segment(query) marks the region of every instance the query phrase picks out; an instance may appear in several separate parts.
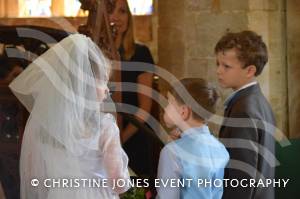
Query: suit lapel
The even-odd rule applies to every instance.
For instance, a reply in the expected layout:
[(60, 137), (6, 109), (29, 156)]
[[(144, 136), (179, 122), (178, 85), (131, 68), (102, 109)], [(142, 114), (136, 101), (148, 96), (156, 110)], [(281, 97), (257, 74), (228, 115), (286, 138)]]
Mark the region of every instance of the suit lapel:
[(230, 117), (231, 113), (231, 111), (233, 107), (240, 98), (246, 95), (248, 95), (252, 93), (256, 93), (261, 91), (260, 90), (259, 84), (255, 84), (255, 85), (248, 87), (236, 93), (232, 98), (227, 105), (227, 106), (224, 111), (224, 116), (222, 125), (220, 129), (220, 138), (222, 135), (222, 133), (226, 127), (225, 122), (226, 124), (226, 118)]

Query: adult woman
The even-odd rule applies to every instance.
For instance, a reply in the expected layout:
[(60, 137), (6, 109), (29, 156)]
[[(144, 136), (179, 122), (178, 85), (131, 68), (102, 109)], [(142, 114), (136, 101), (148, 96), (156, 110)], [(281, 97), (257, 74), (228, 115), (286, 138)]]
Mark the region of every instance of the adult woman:
[[(116, 48), (119, 49), (122, 63), (121, 63), (122, 95), (122, 104), (121, 111), (133, 114), (140, 122), (146, 124), (149, 116), (142, 113), (144, 111), (150, 114), (152, 106), (152, 98), (151, 100), (152, 93), (151, 89), (147, 90), (144, 89), (142, 94), (142, 87), (144, 86), (152, 88), (153, 78), (153, 60), (150, 51), (146, 46), (135, 43), (133, 35), (133, 23), (132, 18), (127, 1), (125, 0), (116, 0), (114, 8), (109, 13), (109, 17), (110, 23), (113, 27), (114, 31), (114, 39)], [(129, 165), (137, 174), (149, 176), (153, 174), (153, 167), (157, 167), (150, 164), (152, 160), (151, 160), (149, 148), (150, 141), (145, 132), (135, 126), (126, 118), (122, 118), (122, 124), (121, 137), (124, 148), (129, 157)]]
[[(31, 112), (26, 126), (22, 143), (20, 166), (21, 186), (21, 198), (71, 198), (75, 199), (104, 198), (118, 198), (118, 194), (126, 191), (128, 187), (115, 187), (114, 180), (121, 179), (128, 180), (127, 157), (120, 145), (118, 129), (112, 115), (103, 113), (100, 108), (106, 96), (109, 67), (108, 62), (102, 53), (90, 39), (83, 35), (75, 34), (64, 39), (38, 58), (30, 65), (10, 84), (10, 88), (24, 105)], [(101, 184), (107, 179), (107, 184)], [(34, 184), (40, 180), (40, 185)], [(99, 187), (95, 182), (99, 181)]]

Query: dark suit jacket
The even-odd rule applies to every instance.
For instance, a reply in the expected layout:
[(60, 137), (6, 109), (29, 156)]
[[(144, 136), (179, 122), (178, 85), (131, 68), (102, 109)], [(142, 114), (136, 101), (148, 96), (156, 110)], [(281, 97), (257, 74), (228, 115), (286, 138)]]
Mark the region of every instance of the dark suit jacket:
[[(275, 119), (271, 108), (268, 102), (262, 93), (258, 84), (256, 84), (237, 92), (228, 104), (224, 114), (224, 120), (220, 130), (220, 139), (226, 147), (230, 156), (230, 160), (225, 170), (224, 179), (248, 179), (243, 181), (243, 185), (249, 185), (250, 179), (256, 179), (256, 183), (260, 179), (274, 179), (275, 161), (275, 144), (274, 133)], [(254, 199), (274, 199), (274, 188), (272, 187), (264, 188), (258, 187), (245, 187), (239, 186), (235, 188), (229, 185), (226, 188), (224, 183), (224, 188), (223, 199)]]

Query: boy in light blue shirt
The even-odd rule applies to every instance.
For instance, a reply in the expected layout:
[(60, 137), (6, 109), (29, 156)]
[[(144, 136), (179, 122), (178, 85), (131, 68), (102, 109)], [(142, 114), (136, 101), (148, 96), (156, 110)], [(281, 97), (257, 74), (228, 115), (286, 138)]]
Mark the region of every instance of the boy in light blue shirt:
[(174, 84), (167, 94), (168, 104), (164, 110), (164, 120), (168, 128), (177, 128), (181, 133), (178, 139), (167, 144), (161, 151), (158, 170), (158, 179), (160, 183), (156, 184), (157, 190), (157, 199), (218, 199), (222, 197), (223, 191), (223, 187), (222, 183), (224, 175), (224, 169), (229, 159), (229, 155), (225, 148), (210, 132), (206, 124), (206, 120), (212, 116), (215, 111), (215, 105), (218, 98), (216, 92), (205, 80), (198, 78), (185, 78)]

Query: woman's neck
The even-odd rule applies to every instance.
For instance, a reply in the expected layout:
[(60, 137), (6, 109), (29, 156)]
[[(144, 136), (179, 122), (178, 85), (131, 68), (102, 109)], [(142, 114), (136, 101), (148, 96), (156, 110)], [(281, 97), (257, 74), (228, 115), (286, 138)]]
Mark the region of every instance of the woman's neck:
[(116, 49), (119, 49), (121, 47), (123, 38), (122, 39), (122, 35), (117, 35), (115, 39), (115, 45)]

